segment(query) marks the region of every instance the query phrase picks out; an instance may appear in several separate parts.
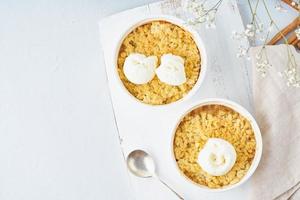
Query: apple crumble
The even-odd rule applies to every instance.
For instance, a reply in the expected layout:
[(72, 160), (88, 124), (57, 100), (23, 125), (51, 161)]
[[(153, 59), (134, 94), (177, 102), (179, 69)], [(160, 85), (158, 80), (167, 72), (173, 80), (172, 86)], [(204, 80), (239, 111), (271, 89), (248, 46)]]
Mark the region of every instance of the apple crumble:
[[(221, 188), (228, 185), (232, 185), (240, 181), (245, 175), (249, 169), (255, 156), (256, 142), (254, 132), (249, 121), (239, 113), (228, 107), (220, 105), (205, 105), (192, 111), (184, 117), (178, 126), (175, 135), (173, 143), (174, 153), (177, 164), (182, 173), (191, 180), (196, 183), (211, 188)], [(197, 159), (199, 154), (209, 138), (219, 138), (227, 141), (232, 144), (235, 149), (237, 157), (235, 163), (229, 172), (224, 175), (218, 176), (213, 176), (204, 171), (197, 162)]]
[[(136, 28), (126, 36), (122, 43), (119, 51), (117, 63), (118, 67), (118, 73), (121, 80), (128, 91), (136, 98), (145, 103), (155, 105), (168, 104), (176, 101), (184, 97), (193, 87), (198, 79), (200, 71), (200, 54), (196, 44), (192, 37), (191, 33), (174, 24), (164, 21), (152, 21)], [(178, 86), (174, 86), (166, 84), (160, 81), (156, 75), (150, 82), (143, 84), (134, 84), (129, 81), (124, 74), (123, 67), (126, 57), (133, 53), (139, 53), (148, 56), (156, 56), (160, 59), (161, 55), (171, 53), (180, 56), (184, 59), (184, 65), (186, 76), (186, 82)]]

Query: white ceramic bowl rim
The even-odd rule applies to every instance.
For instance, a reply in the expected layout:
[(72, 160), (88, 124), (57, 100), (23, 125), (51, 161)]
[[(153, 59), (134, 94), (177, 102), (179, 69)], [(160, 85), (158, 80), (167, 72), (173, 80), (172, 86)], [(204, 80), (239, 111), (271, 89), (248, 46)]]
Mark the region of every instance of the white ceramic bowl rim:
[[(118, 43), (115, 50), (115, 72), (118, 77), (118, 80), (121, 85), (122, 89), (131, 97), (136, 101), (145, 105), (152, 106), (168, 106), (177, 104), (182, 102), (192, 97), (196, 92), (199, 88), (201, 86), (206, 74), (207, 68), (207, 56), (204, 44), (202, 40), (196, 30), (195, 30), (191, 27), (186, 25), (184, 21), (178, 18), (168, 15), (154, 15), (156, 16), (151, 16), (145, 17), (139, 20), (128, 28), (124, 33), (122, 33)], [(192, 37), (195, 42), (200, 53), (201, 64), (200, 62), (201, 69), (197, 80), (196, 83), (193, 87), (185, 96), (178, 100), (174, 102), (172, 102), (168, 104), (158, 104), (160, 105), (149, 104), (145, 103), (138, 99), (130, 93), (124, 85), (121, 79), (120, 78), (117, 70), (118, 66), (117, 61), (119, 53), (119, 51), (123, 41), (129, 33), (133, 31), (136, 28), (144, 24), (151, 22), (152, 21), (166, 21), (178, 26), (192, 34)]]
[[(263, 147), (261, 133), (259, 128), (254, 118), (245, 108), (238, 104), (232, 101), (226, 99), (216, 98), (207, 98), (209, 99), (204, 99), (194, 104), (182, 114), (174, 127), (171, 143), (171, 152), (174, 163), (175, 164), (177, 169), (182, 176), (189, 182), (208, 192), (219, 192), (226, 191), (230, 190), (239, 186), (248, 180), (252, 175), (256, 169), (260, 161), (262, 154), (262, 149)], [(222, 105), (230, 108), (237, 112), (248, 119), (251, 125), (254, 132), (256, 143), (256, 151), (251, 165), (245, 176), (237, 183), (233, 185), (226, 186), (222, 188), (213, 189), (196, 183), (190, 179), (185, 175), (183, 173), (179, 168), (176, 161), (173, 148), (173, 144), (175, 136), (176, 131), (178, 127), (178, 126), (184, 117), (193, 110), (200, 107), (204, 106), (206, 105)]]

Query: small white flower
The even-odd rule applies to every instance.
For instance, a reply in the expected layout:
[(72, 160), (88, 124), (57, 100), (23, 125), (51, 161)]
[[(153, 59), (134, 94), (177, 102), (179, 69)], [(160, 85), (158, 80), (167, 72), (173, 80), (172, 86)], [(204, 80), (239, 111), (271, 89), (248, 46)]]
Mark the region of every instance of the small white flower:
[(257, 62), (256, 63), (256, 69), (260, 74), (262, 77), (266, 77), (266, 76), (268, 69), (273, 65), (271, 65), (266, 57), (262, 57), (262, 53), (260, 53), (256, 55)]
[(262, 58), (262, 57), (261, 53), (257, 53), (255, 57), (256, 57), (257, 60), (261, 60)]
[(289, 61), (287, 68), (287, 69), (282, 72), (279, 72), (279, 75), (285, 79), (286, 79), (287, 83), (286, 81), (287, 86), (289, 86), (299, 88), (300, 86), (300, 76), (296, 69), (299, 66), (297, 66), (291, 61)]
[(182, 0), (182, 5), (184, 10), (191, 14), (195, 17), (204, 15), (207, 12), (205, 8), (203, 3), (198, 2), (194, 0), (184, 0), (183, 2)]
[(296, 35), (298, 40), (300, 40), (300, 27), (298, 27), (295, 31)]
[(237, 57), (239, 58), (243, 57), (247, 55), (248, 49), (247, 48), (243, 46), (239, 46), (238, 48)]
[(216, 16), (217, 8), (210, 8), (205, 5), (206, 1), (207, 0), (182, 0), (182, 5), (181, 3), (184, 13), (185, 11), (185, 18), (189, 19), (187, 21), (189, 25), (195, 25), (203, 23), (206, 23), (206, 28), (215, 28), (215, 20)]
[(261, 75), (264, 79), (266, 76), (266, 72), (264, 70), (262, 73), (261, 71)]
[(209, 11), (208, 15), (209, 17), (210, 22), (211, 21), (215, 21), (217, 13), (217, 10), (215, 9), (210, 11)]
[(244, 32), (245, 36), (247, 36), (249, 38), (253, 38), (255, 35), (256, 28), (255, 27), (253, 24), (248, 24), (247, 23), (246, 28)]
[(253, 29), (254, 27), (254, 25), (252, 24), (248, 24), (246, 25), (247, 29)]

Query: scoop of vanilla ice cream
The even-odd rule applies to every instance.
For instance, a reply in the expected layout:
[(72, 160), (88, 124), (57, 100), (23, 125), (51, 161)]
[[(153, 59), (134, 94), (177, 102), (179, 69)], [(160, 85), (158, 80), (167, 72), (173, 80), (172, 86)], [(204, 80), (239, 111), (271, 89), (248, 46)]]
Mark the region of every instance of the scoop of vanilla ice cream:
[(144, 84), (150, 81), (154, 78), (155, 74), (155, 69), (157, 65), (158, 60), (156, 56), (152, 56), (146, 57), (145, 55), (137, 53), (131, 53), (125, 60), (123, 68), (124, 73), (127, 79), (131, 82), (135, 84)]
[(161, 58), (161, 62), (160, 66), (156, 69), (156, 73), (157, 75), (160, 80), (161, 81), (167, 84), (177, 86), (182, 84), (186, 82), (186, 76), (184, 66), (184, 60), (182, 57), (171, 54), (164, 54)]
[(202, 169), (208, 173), (209, 174), (215, 176), (219, 176), (224, 175), (229, 172), (234, 165), (236, 161), (236, 152), (234, 148), (230, 143), (225, 140), (218, 138), (210, 138), (206, 143), (203, 148), (200, 152), (198, 156), (198, 162)]

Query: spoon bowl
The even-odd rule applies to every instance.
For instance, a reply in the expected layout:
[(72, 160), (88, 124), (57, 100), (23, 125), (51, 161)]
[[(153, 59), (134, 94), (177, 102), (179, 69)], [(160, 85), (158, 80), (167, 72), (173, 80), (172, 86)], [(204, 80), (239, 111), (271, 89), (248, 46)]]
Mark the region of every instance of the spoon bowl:
[(146, 178), (153, 177), (155, 178), (172, 191), (179, 199), (184, 199), (180, 195), (165, 182), (161, 179), (159, 178), (155, 172), (155, 164), (153, 158), (146, 152), (142, 150), (133, 150), (127, 157), (127, 166), (130, 171), (130, 172), (139, 177)]
[(144, 151), (140, 150), (134, 150), (128, 155), (127, 160), (127, 166), (128, 168), (134, 175), (145, 178), (154, 176), (155, 174), (155, 166), (154, 162), (152, 158), (149, 154)]

